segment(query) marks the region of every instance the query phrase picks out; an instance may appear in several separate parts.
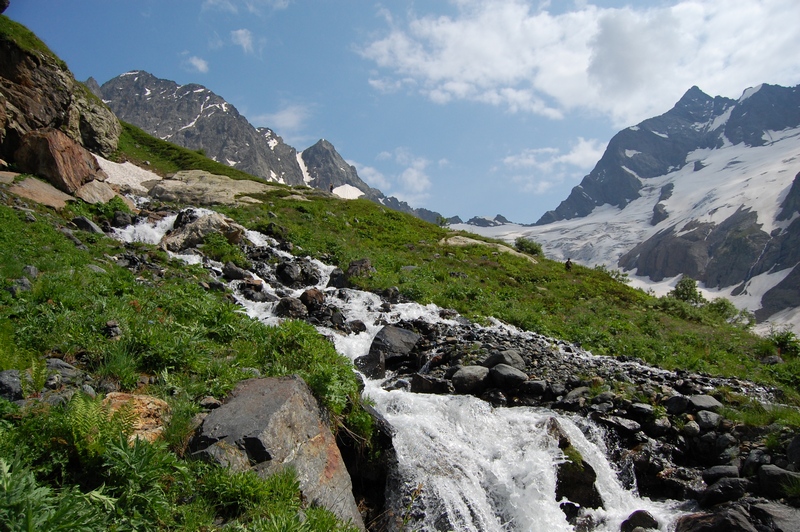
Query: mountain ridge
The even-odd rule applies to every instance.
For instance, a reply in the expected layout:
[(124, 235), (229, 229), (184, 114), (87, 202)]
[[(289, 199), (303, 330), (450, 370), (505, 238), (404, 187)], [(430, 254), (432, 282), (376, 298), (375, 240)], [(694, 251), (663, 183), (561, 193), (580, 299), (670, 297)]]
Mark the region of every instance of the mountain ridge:
[(753, 311), (760, 322), (787, 324), (800, 331), (800, 255), (793, 250), (800, 249), (800, 129), (800, 89), (764, 84), (746, 89), (738, 100), (709, 96), (696, 87), (690, 88), (672, 109), (659, 116), (647, 119), (615, 134), (597, 165), (557, 208), (545, 214), (534, 226), (503, 226), (470, 230), (509, 240), (522, 236), (538, 241), (550, 257), (615, 268), (628, 272), (639, 286), (665, 294), (683, 275), (696, 279), (710, 297), (727, 297), (740, 307)]
[(310, 186), (348, 198), (361, 196), (392, 209), (412, 214), (435, 224), (441, 219), (441, 214), (425, 209), (417, 209), (394, 197), (389, 197), (361, 180), (353, 166), (347, 163), (330, 143), (322, 139), (312, 146), (300, 151), (289, 145), (271, 128), (263, 127), (256, 128), (231, 104), (204, 86), (195, 83), (180, 85), (173, 81), (159, 78), (143, 70), (132, 70), (111, 79), (98, 88), (103, 100), (120, 119), (133, 124), (154, 136), (190, 149), (200, 150), (210, 158), (246, 172), (265, 180), (295, 186)]

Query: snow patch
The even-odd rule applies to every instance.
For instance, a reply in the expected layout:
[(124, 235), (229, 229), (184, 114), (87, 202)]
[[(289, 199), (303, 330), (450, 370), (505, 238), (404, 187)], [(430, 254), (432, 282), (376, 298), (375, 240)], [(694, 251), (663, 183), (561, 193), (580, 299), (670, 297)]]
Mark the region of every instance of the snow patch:
[(632, 150), (626, 149), (625, 152), (625, 156), (629, 158), (641, 153), (641, 152), (636, 150)]
[(105, 182), (112, 185), (118, 185), (123, 188), (128, 187), (133, 194), (148, 195), (148, 188), (142, 184), (149, 181), (157, 181), (162, 179), (160, 176), (148, 170), (139, 167), (129, 162), (121, 163), (116, 163), (103, 158), (99, 155), (95, 155), (99, 165), (108, 176)]
[(302, 157), (302, 152), (297, 152), (296, 158), (298, 163), (300, 167), (303, 178), (303, 181), (307, 184), (311, 183), (315, 179), (310, 176), (304, 161)]
[(344, 199), (357, 199), (365, 194), (359, 189), (349, 184), (345, 184), (334, 188), (332, 192), (337, 196)]
[(763, 84), (760, 84), (755, 87), (746, 88), (742, 95), (738, 101), (740, 103), (744, 101), (752, 96), (758, 92), (763, 86)]

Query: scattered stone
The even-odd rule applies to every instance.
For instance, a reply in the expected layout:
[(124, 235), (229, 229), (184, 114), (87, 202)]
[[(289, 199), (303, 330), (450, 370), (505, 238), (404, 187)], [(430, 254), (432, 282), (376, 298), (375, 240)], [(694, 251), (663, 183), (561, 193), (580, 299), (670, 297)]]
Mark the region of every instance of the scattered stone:
[(452, 380), (454, 388), (457, 393), (468, 394), (480, 394), (485, 390), (489, 377), (489, 369), (482, 366), (465, 366), (460, 369), (453, 375)]
[(718, 400), (711, 396), (707, 395), (693, 395), (688, 398), (691, 407), (696, 411), (700, 411), (705, 410), (715, 412), (722, 408), (724, 406)]
[(620, 526), (620, 532), (634, 532), (634, 530), (638, 528), (646, 530), (649, 529), (659, 529), (659, 523), (652, 514), (645, 510), (637, 510), (630, 515)]

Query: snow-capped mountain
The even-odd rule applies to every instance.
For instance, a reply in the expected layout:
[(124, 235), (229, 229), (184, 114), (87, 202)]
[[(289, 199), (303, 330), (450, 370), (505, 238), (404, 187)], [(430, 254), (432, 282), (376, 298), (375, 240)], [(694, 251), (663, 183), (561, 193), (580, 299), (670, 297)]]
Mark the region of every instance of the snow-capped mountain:
[(694, 86), (666, 113), (615, 134), (598, 164), (556, 209), (545, 214), (533, 227), (507, 225), (471, 230), (510, 241), (521, 235), (538, 241), (550, 258), (622, 269), (632, 275), (637, 284), (665, 294), (683, 274), (698, 280), (709, 297), (727, 297), (739, 306), (754, 311), (759, 322), (788, 323), (800, 330), (800, 195), (800, 88), (763, 85), (746, 90), (738, 100), (709, 96)]
[[(99, 87), (99, 95), (120, 119), (135, 125), (154, 136), (194, 150), (202, 150), (208, 157), (266, 180), (296, 186), (306, 185), (326, 191), (332, 190), (335, 195), (349, 199), (364, 197), (398, 211), (406, 212), (435, 223), (441, 215), (425, 209), (416, 209), (393, 197), (387, 197), (379, 190), (371, 187), (359, 178), (354, 167), (345, 162), (328, 141), (322, 140), (301, 152), (290, 146), (270, 128), (256, 128), (232, 105), (205, 87), (195, 84), (179, 85), (173, 81), (158, 78), (147, 72), (138, 70), (125, 73), (110, 80)], [(95, 80), (87, 80), (87, 85), (98, 91)]]

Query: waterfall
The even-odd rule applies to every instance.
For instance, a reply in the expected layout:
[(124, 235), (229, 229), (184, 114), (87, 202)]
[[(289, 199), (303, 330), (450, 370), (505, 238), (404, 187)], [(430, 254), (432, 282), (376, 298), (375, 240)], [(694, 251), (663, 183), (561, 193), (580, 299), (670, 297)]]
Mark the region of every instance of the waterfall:
[[(572, 444), (597, 473), (596, 485), (603, 500), (603, 509), (589, 511), (593, 531), (619, 532), (620, 524), (635, 510), (646, 510), (657, 518), (662, 531), (667, 531), (679, 512), (676, 506), (639, 497), (621, 485), (616, 468), (607, 460), (601, 429), (587, 420), (533, 407), (495, 407), (473, 396), (419, 394), (397, 389), (389, 391), (381, 388), (381, 381), (365, 379), (365, 393), (396, 431), (393, 441), (399, 467), (386, 503), (398, 522), (398, 529), (433, 531), (446, 530), (484, 532), (538, 531), (547, 532), (574, 531), (556, 499), (557, 466), (566, 459), (546, 427), (549, 420), (555, 419)], [(381, 310), (382, 300), (377, 295), (356, 290), (325, 288), (333, 267), (313, 260), (322, 275), (318, 287), (350, 320), (359, 319), (367, 326), (367, 331), (351, 334), (320, 328), (320, 332), (332, 340), (338, 352), (353, 360), (367, 353), (375, 336), (384, 324), (420, 318), (431, 323), (454, 321), (441, 318), (438, 306), (412, 303), (394, 304), (388, 313)], [(170, 224), (165, 223), (146, 229), (139, 226), (118, 231), (118, 239), (157, 243)], [(256, 303), (237, 295), (238, 302), (250, 316), (272, 326), (281, 320), (272, 314), (277, 303)], [(275, 245), (271, 238), (248, 231), (247, 238), (258, 246)], [(527, 333), (499, 323), (491, 326), (521, 338)], [(235, 294), (240, 282), (231, 282)], [(265, 283), (265, 289), (274, 293), (274, 288)], [(291, 257), (288, 253), (275, 251), (282, 256)], [(292, 294), (298, 296), (306, 287)]]

